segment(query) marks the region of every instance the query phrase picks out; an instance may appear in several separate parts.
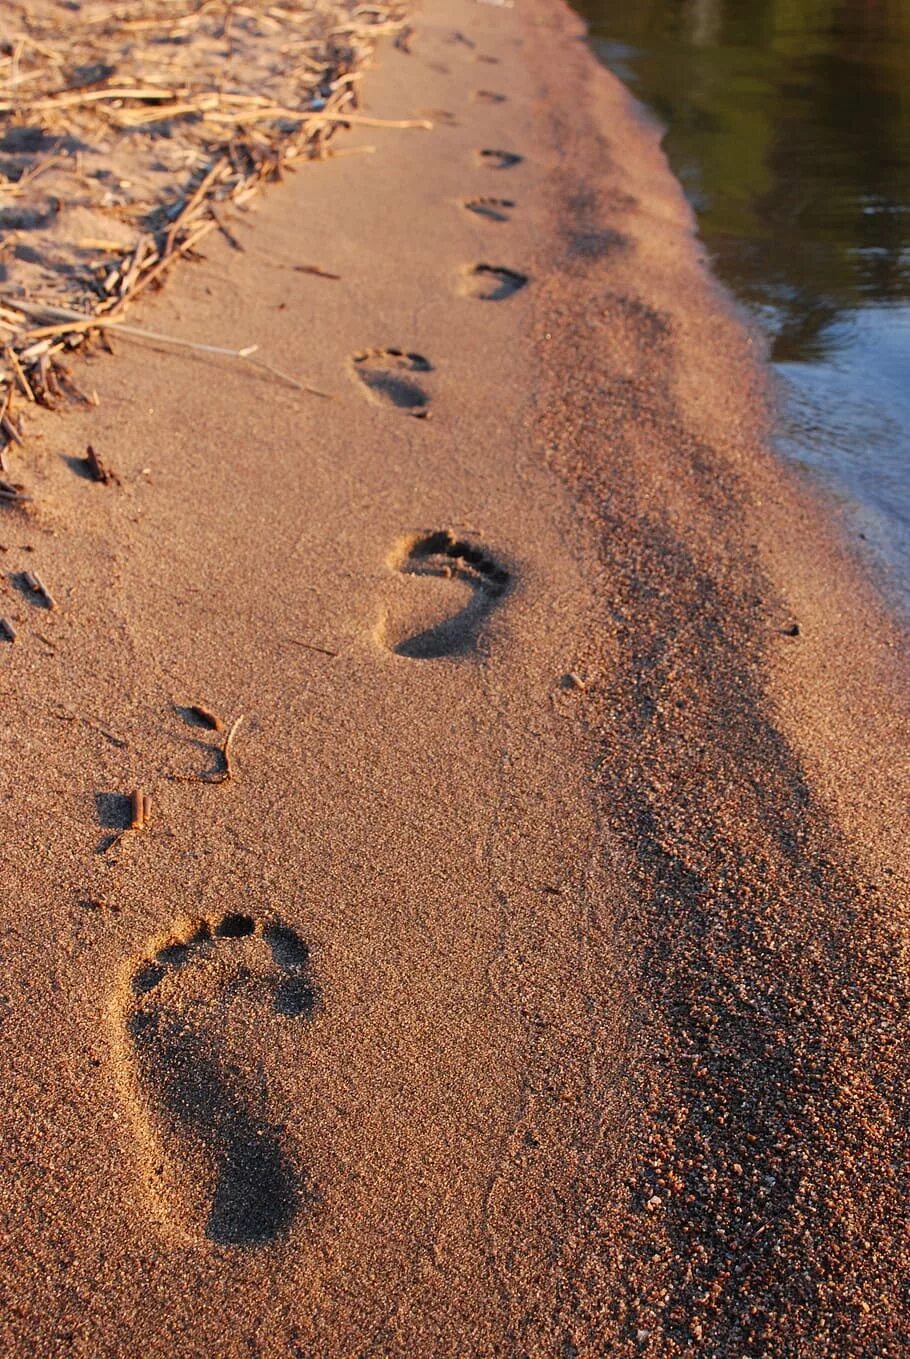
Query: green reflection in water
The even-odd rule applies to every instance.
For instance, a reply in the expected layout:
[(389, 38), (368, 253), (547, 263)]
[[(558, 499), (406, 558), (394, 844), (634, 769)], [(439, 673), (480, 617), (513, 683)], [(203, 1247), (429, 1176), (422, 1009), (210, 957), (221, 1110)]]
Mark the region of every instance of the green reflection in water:
[(907, 301), (910, 288), (910, 0), (576, 0), (602, 56), (667, 126), (665, 149), (699, 215), (701, 231), (719, 271), (740, 297), (758, 309), (772, 340), (774, 360), (817, 361), (845, 343), (839, 321), (856, 308)]

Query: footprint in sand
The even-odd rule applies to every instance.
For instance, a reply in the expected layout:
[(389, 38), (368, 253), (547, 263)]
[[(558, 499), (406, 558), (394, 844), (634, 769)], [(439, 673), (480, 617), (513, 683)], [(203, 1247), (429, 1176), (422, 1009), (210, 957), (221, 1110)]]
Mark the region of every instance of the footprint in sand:
[(364, 350), (354, 355), (352, 361), (355, 373), (372, 399), (379, 404), (394, 407), (409, 415), (424, 419), (429, 413), (429, 397), (423, 386), (413, 375), (432, 372), (432, 364), (420, 354), (390, 348)]
[(401, 578), (397, 594), (385, 611), (376, 636), (395, 654), (413, 659), (434, 659), (466, 655), (475, 650), (483, 623), (492, 608), (505, 596), (512, 583), (512, 573), (485, 550), (447, 530), (406, 536), (396, 546), (387, 563)]
[(503, 170), (512, 168), (523, 162), (524, 157), (520, 154), (498, 149), (482, 149), (476, 153), (481, 164), (495, 170)]
[(460, 290), (464, 295), (478, 300), (499, 301), (509, 298), (526, 286), (530, 280), (527, 275), (505, 267), (479, 264), (467, 268), (462, 277)]
[(311, 1195), (277, 1110), (274, 1073), (280, 1069), (283, 1046), (291, 1037), (288, 1027), (307, 1023), (319, 1004), (306, 944), (291, 928), (273, 920), (262, 922), (243, 914), (228, 914), (215, 921), (196, 921), (154, 941), (146, 958), (132, 969), (114, 1005), (119, 1072), (127, 1099), (134, 1112), (153, 1205), (162, 1223), (193, 1239), (249, 1248), (280, 1236)]
[(462, 205), (465, 209), (482, 217), (487, 220), (500, 223), (509, 221), (516, 204), (514, 200), (482, 196), (464, 200)]

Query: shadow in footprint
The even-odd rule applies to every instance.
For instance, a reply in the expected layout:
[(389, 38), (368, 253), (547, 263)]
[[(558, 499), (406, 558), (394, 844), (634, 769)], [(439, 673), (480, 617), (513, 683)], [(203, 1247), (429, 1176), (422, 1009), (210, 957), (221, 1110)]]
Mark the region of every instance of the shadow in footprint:
[(165, 1123), (179, 1123), (201, 1147), (215, 1174), (210, 1207), (204, 1229), (205, 1237), (219, 1244), (247, 1245), (270, 1240), (290, 1224), (298, 1205), (299, 1179), (281, 1147), (281, 1132), (248, 1107), (243, 1075), (230, 1070), (216, 1060), (203, 1041), (171, 1024), (163, 1014), (143, 1012), (132, 1017), (128, 1027), (141, 1066), (154, 1073), (156, 1091)]
[(509, 221), (516, 204), (513, 200), (493, 197), (478, 197), (462, 201), (464, 208), (488, 220), (501, 223)]
[(504, 267), (479, 264), (470, 268), (463, 277), (461, 290), (464, 295), (479, 300), (498, 301), (507, 299), (525, 287), (529, 281), (528, 275)]
[(446, 530), (405, 537), (397, 546), (388, 562), (392, 569), (406, 577), (425, 577), (417, 596), (413, 581), (386, 612), (380, 627), (380, 638), (395, 654), (412, 659), (435, 659), (466, 655), (476, 648), (481, 627), (492, 607), (508, 592), (512, 582), (511, 573), (484, 549)]
[(482, 165), (495, 170), (502, 170), (515, 167), (523, 161), (524, 157), (519, 154), (497, 149), (484, 149), (477, 152), (478, 157)]
[[(268, 1058), (262, 1058), (262, 1036), (269, 1022), (312, 1018), (318, 1003), (306, 943), (287, 925), (229, 913), (214, 923), (202, 920), (156, 942), (149, 955), (133, 969), (122, 1016), (130, 1097), (152, 1155), (148, 1180), (163, 1215), (190, 1234), (221, 1245), (253, 1246), (268, 1242), (286, 1230), (311, 1193), (290, 1150), (284, 1127), (274, 1114), (269, 1086)], [(231, 1016), (235, 1008), (241, 1019), (232, 1029)], [(260, 1041), (250, 1043), (251, 1030)]]
[(355, 372), (371, 397), (380, 404), (394, 407), (409, 415), (424, 419), (429, 413), (429, 396), (414, 374), (432, 372), (432, 364), (421, 355), (394, 348), (364, 350), (354, 355), (352, 360)]

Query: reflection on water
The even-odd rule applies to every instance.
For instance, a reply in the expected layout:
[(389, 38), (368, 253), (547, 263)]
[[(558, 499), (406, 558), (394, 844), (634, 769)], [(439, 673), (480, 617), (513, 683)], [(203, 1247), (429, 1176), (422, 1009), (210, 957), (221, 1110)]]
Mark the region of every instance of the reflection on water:
[(722, 277), (763, 322), (786, 396), (779, 437), (785, 452), (814, 468), (855, 509), (854, 522), (891, 563), (902, 600), (910, 606), (910, 42), (910, 0), (577, 0), (600, 56), (657, 115), (666, 128), (665, 149), (699, 216), (700, 229)]

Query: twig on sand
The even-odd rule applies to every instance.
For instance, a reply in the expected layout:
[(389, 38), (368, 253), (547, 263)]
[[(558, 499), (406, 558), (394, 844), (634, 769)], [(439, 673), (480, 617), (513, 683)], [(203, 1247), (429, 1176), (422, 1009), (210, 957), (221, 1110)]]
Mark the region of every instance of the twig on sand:
[(29, 590), (41, 598), (48, 610), (56, 610), (57, 606), (56, 601), (38, 575), (33, 572), (26, 571), (22, 573), (22, 580)]
[(146, 828), (151, 814), (152, 801), (150, 796), (141, 789), (136, 789), (130, 795), (130, 822), (129, 826), (115, 834), (101, 852), (107, 856), (128, 837)]
[(339, 148), (332, 146), (326, 149), (324, 153), (324, 159), (339, 158), (349, 156), (365, 154), (375, 154), (377, 148), (372, 145), (362, 145), (360, 146)]
[(28, 401), (35, 402), (35, 396), (16, 354), (12, 347), (7, 346), (5, 350), (5, 356), (21, 389)]
[(0, 502), (7, 504), (18, 504), (29, 503), (32, 497), (25, 493), (22, 487), (17, 484), (0, 479)]
[(195, 352), (240, 360), (277, 378), (297, 390), (329, 399), (331, 394), (304, 383), (265, 361), (252, 356), (259, 350), (256, 344), (237, 349), (198, 342), (126, 324), (115, 318), (86, 315), (71, 309), (44, 304), (32, 304), (22, 303), (22, 307), (32, 314), (44, 314), (49, 316), (66, 317), (66, 323), (31, 331), (30, 338), (78, 331), (101, 330), (110, 331), (145, 342), (169, 345)]
[(91, 478), (95, 481), (105, 485), (118, 484), (120, 479), (116, 474), (103, 463), (91, 444), (88, 444), (84, 461)]
[(22, 436), (10, 416), (7, 402), (7, 406), (0, 417), (0, 426), (10, 442), (22, 446), (23, 442)]
[[(231, 781), (234, 775), (232, 760), (232, 744), (236, 733), (244, 719), (244, 715), (240, 714), (232, 723), (219, 750), (223, 763), (223, 768), (211, 774), (188, 775), (174, 774), (173, 778), (181, 782), (199, 782), (211, 784), (221, 784)], [(201, 714), (208, 710), (200, 709), (194, 705), (190, 710)], [(214, 713), (208, 715), (214, 718)]]
[(143, 830), (151, 812), (151, 798), (142, 789), (137, 789), (130, 796), (130, 811), (131, 817), (129, 830)]
[(303, 273), (330, 280), (340, 280), (341, 275), (323, 269), (317, 266), (311, 265), (297, 265), (293, 267), (295, 272)]
[(224, 761), (224, 768), (219, 775), (214, 776), (208, 781), (217, 782), (229, 782), (233, 776), (233, 769), (231, 759), (231, 747), (236, 732), (244, 719), (244, 715), (242, 714), (235, 719), (228, 731), (221, 749), (221, 753)]
[(333, 658), (338, 656), (339, 652), (317, 645), (313, 644), (297, 639), (288, 637), (285, 640), (290, 644)]

